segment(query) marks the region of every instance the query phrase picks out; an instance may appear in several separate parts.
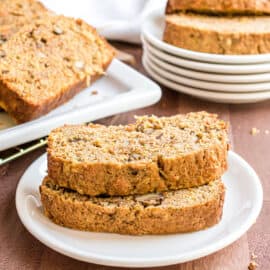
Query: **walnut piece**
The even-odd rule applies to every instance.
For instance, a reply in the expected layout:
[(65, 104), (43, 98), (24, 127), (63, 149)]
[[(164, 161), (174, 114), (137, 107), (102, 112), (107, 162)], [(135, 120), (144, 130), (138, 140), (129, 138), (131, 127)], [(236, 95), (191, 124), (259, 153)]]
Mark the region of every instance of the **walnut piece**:
[(63, 30), (59, 27), (55, 25), (53, 28), (53, 33), (57, 35), (59, 35), (63, 34)]
[(164, 198), (162, 194), (156, 193), (149, 193), (149, 194), (137, 196), (135, 199), (136, 201), (141, 203), (145, 206), (155, 206), (160, 205), (163, 199)]
[(75, 67), (79, 69), (82, 69), (84, 66), (84, 62), (82, 61), (75, 61), (74, 64)]

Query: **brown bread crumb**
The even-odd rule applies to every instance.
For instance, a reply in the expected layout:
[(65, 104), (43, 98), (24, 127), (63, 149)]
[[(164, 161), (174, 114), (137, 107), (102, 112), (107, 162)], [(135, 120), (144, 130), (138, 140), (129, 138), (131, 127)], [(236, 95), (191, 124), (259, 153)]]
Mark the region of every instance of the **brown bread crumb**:
[(252, 136), (255, 136), (259, 134), (260, 132), (260, 130), (255, 127), (253, 127), (250, 132)]
[(91, 90), (91, 95), (98, 95), (98, 91), (97, 90), (93, 90), (92, 92)]

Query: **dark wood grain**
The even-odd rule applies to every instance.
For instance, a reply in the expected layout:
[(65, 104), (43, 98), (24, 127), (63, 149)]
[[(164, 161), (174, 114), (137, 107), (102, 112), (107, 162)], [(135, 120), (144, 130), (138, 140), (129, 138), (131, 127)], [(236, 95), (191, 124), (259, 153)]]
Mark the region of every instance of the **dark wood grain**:
[[(255, 252), (258, 256), (259, 269), (268, 270), (270, 266), (270, 135), (265, 134), (265, 130), (270, 130), (270, 101), (248, 105), (231, 105), (211, 103), (190, 97), (167, 89), (163, 87), (163, 96), (160, 102), (153, 106), (97, 121), (104, 124), (125, 124), (133, 121), (133, 115), (149, 114), (166, 115), (202, 110), (218, 113), (224, 119), (230, 121), (231, 125), (230, 132), (231, 143), (234, 150), (244, 157), (256, 170), (262, 181), (264, 189), (264, 204), (262, 212), (257, 222), (248, 233), (232, 245), (210, 256), (192, 262), (156, 269), (177, 270), (246, 270), (249, 262), (249, 253)], [(71, 269), (112, 269), (107, 267), (80, 262), (59, 254), (43, 245), (28, 233), (21, 223), (16, 213), (14, 197), (17, 183), (25, 170), (38, 156), (45, 152), (45, 147), (11, 163), (7, 169), (0, 171), (0, 181), (0, 269)], [(116, 44), (119, 49), (135, 55), (137, 61), (136, 68), (141, 72), (146, 74), (141, 64), (141, 47), (122, 44)], [(251, 136), (250, 131), (252, 127), (260, 128), (260, 133), (256, 136)]]

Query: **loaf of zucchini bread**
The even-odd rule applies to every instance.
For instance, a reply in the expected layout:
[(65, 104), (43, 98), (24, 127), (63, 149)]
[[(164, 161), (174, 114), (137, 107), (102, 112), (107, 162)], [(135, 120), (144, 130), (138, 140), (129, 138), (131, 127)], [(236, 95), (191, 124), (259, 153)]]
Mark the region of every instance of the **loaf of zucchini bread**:
[(270, 14), (270, 0), (217, 0), (219, 1), (213, 0), (168, 0), (166, 10), (166, 14), (171, 14), (180, 11), (192, 11), (197, 13), (218, 14), (232, 15), (235, 14), (253, 15)]
[(218, 119), (216, 115), (203, 112), (167, 117), (143, 116), (137, 118), (136, 123), (125, 126), (105, 126), (93, 124), (87, 125), (64, 126), (52, 131), (48, 139), (48, 174), (54, 184), (63, 187), (74, 190), (81, 194), (87, 194), (93, 196), (104, 194), (115, 195), (143, 194), (199, 186), (220, 178), (227, 168), (227, 151), (228, 147), (227, 136), (227, 124), (223, 121)]
[(203, 186), (175, 191), (123, 197), (91, 197), (86, 195), (82, 195), (72, 190), (57, 186), (50, 178), (46, 177), (40, 187), (41, 199), (45, 215), (51, 219), (54, 223), (70, 228), (89, 231), (117, 233), (134, 235), (155, 234), (163, 234), (187, 232), (201, 230), (217, 224), (220, 220), (222, 215), (225, 191), (224, 186), (220, 180), (215, 180), (208, 184)]
[(9, 40), (3, 43), (0, 49), (0, 106), (10, 114), (16, 121), (20, 123), (34, 119), (47, 113), (68, 100), (96, 79), (104, 74), (104, 72), (112, 60), (114, 55), (114, 51), (110, 45), (102, 38), (98, 34), (93, 28), (81, 20), (59, 16), (48, 15), (39, 20), (35, 20), (31, 23), (24, 26), (9, 38)]

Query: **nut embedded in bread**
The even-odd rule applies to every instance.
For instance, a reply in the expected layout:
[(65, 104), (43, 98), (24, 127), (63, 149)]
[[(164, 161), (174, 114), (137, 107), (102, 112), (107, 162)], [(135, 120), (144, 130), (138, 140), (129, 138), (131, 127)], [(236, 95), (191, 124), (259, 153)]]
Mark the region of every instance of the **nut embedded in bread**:
[(180, 11), (192, 11), (198, 13), (219, 14), (230, 15), (235, 14), (240, 15), (238, 14), (247, 15), (253, 15), (270, 14), (270, 1), (266, 0), (267, 1), (261, 0), (198, 0), (168, 0), (166, 10), (166, 14), (171, 14)]
[(96, 79), (104, 74), (104, 72), (112, 60), (114, 55), (114, 51), (105, 40), (98, 35), (96, 30), (81, 20), (77, 20), (61, 16), (47, 16), (23, 27), (17, 32), (10, 37), (10, 39), (1, 46), (0, 77), (0, 106), (8, 112), (19, 123), (31, 120), (43, 115), (67, 101)]
[(216, 115), (203, 112), (185, 114), (168, 117), (161, 117), (149, 116), (138, 117), (136, 123), (126, 126), (119, 126), (85, 125), (65, 126), (52, 131), (48, 139), (48, 173), (52, 181), (57, 185), (75, 190), (79, 193), (94, 196), (102, 194), (119, 195), (141, 194), (199, 186), (220, 178), (227, 168), (227, 124), (218, 119)]
[(216, 180), (206, 185), (194, 188), (162, 193), (162, 194), (137, 195), (124, 197), (92, 197), (78, 194), (74, 191), (63, 188), (56, 185), (47, 176), (44, 180), (40, 188), (41, 198), (45, 214), (48, 217), (55, 223), (70, 228), (88, 231), (117, 233), (134, 235), (157, 234), (165, 234), (186, 232), (190, 232), (204, 229), (214, 225), (220, 221), (222, 214), (225, 191), (224, 186), (220, 180)]
[(166, 21), (165, 30), (163, 36), (163, 40), (168, 43), (178, 47), (190, 50), (209, 53), (238, 55), (243, 54), (255, 54), (270, 53), (270, 16), (212, 16), (189, 13), (178, 13), (170, 15), (166, 15)]

